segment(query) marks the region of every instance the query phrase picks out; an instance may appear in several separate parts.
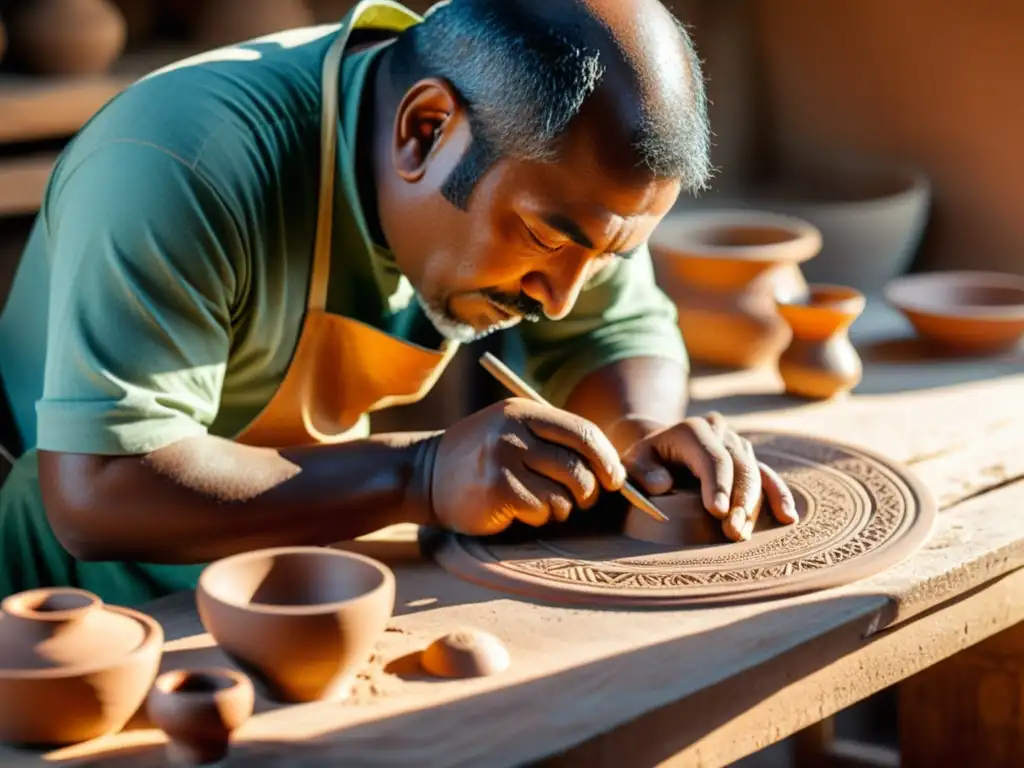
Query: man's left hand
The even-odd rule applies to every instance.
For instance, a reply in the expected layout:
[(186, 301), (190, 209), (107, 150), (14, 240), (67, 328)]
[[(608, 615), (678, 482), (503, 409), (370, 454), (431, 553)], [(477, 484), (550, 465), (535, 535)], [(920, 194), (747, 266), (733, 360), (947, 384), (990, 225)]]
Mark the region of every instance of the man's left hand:
[(673, 490), (672, 469), (682, 466), (692, 472), (700, 482), (704, 506), (712, 515), (721, 520), (724, 534), (733, 541), (749, 539), (754, 529), (763, 494), (777, 520), (784, 524), (795, 523), (798, 517), (791, 491), (775, 471), (757, 459), (750, 442), (729, 428), (720, 414), (712, 412), (705, 417), (690, 417), (677, 424), (648, 432), (628, 448), (623, 456), (623, 462), (629, 474), (651, 495), (665, 494)]

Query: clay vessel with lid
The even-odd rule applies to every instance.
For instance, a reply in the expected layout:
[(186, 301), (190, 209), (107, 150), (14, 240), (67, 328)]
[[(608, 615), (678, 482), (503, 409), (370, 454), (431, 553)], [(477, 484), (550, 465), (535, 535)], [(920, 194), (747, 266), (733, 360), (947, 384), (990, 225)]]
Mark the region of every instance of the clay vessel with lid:
[(164, 634), (159, 624), (149, 616), (129, 609), (107, 605), (91, 593), (75, 588), (38, 589), (10, 596), (0, 603), (0, 741), (41, 745), (63, 745), (89, 740), (121, 729), (140, 708), (156, 676), (162, 652)]
[(32, 72), (43, 75), (86, 75), (106, 72), (122, 52), (126, 42), (126, 23), (120, 11), (108, 0), (34, 0), (16, 5), (8, 20), (11, 54)]
[(164, 673), (156, 681), (148, 696), (147, 713), (151, 721), (169, 737), (168, 752), (173, 762), (194, 765), (203, 765), (220, 761), (229, 754), (231, 734), (251, 718), (254, 708), (255, 696), (253, 686), (248, 678), (235, 670), (213, 668), (209, 669), (177, 670)]
[(908, 275), (893, 281), (886, 288), (885, 295), (888, 302), (904, 314), (920, 336), (942, 352), (966, 355), (995, 355), (1019, 349), (1024, 333), (1024, 278), (1019, 275), (979, 271), (951, 271)]
[(369, 659), (393, 612), (396, 585), (391, 569), (364, 555), (321, 547), (288, 547), (255, 551), (227, 557), (208, 566), (200, 576), (196, 592), (197, 607), (203, 625), (229, 657), (250, 676), (262, 694), (278, 702), (298, 702), (345, 697), (353, 679)]
[(677, 305), (678, 322), (692, 360), (730, 368), (748, 368), (776, 361), (789, 339), (789, 330), (775, 310), (776, 284), (783, 272), (816, 255), (823, 244), (818, 229), (800, 219), (769, 213), (743, 210), (709, 211), (674, 212), (664, 219), (651, 237), (651, 250), (658, 283)]
[(780, 357), (778, 369), (787, 393), (812, 399), (827, 399), (852, 389), (860, 382), (862, 374), (862, 362), (848, 335), (849, 328), (865, 308), (865, 296), (855, 289), (836, 285), (811, 284), (806, 300), (791, 302), (779, 302), (777, 306), (780, 314), (792, 330), (792, 341)]
[(313, 15), (303, 0), (207, 0), (196, 13), (194, 36), (199, 43), (209, 46), (222, 46), (242, 42), (265, 35), (290, 29), (314, 25)]

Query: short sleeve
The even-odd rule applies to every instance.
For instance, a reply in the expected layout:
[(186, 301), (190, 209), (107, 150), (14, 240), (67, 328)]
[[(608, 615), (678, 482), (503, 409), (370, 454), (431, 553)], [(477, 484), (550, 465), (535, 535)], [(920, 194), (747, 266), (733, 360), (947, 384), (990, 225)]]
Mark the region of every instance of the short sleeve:
[(37, 403), (38, 447), (45, 450), (113, 455), (143, 454), (206, 431), (216, 415), (230, 350), (232, 311), (242, 253), (237, 227), (219, 197), (189, 165), (158, 146), (119, 140), (99, 147), (74, 168), (59, 170), (44, 209), (51, 280), (46, 362), (42, 400)]
[(635, 357), (663, 357), (688, 367), (688, 357), (678, 325), (675, 306), (656, 283), (649, 251), (645, 246), (628, 258), (618, 258), (585, 286), (570, 314), (559, 321), (545, 319), (521, 326), (526, 355), (527, 373), (550, 402), (559, 407), (564, 406), (576, 385), (589, 374), (616, 362)]

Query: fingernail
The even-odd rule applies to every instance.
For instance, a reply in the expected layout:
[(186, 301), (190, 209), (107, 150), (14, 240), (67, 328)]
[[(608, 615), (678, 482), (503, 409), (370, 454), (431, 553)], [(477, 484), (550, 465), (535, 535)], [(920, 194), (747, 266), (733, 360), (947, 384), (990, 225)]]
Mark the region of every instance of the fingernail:
[(612, 474), (613, 481), (618, 485), (622, 485), (627, 479), (627, 473), (624, 466), (621, 464), (617, 464)]
[(729, 511), (729, 498), (725, 493), (720, 492), (715, 495), (713, 502), (714, 506), (719, 513), (723, 515), (727, 514)]
[(732, 528), (741, 534), (747, 521), (747, 515), (746, 510), (741, 507), (736, 507), (731, 510), (729, 522)]
[(752, 535), (754, 528), (754, 521), (748, 521), (744, 526), (742, 530), (742, 537), (745, 539), (750, 539)]
[(645, 478), (646, 482), (655, 487), (668, 485), (672, 480), (671, 476), (668, 471), (663, 468), (659, 467), (648, 472)]

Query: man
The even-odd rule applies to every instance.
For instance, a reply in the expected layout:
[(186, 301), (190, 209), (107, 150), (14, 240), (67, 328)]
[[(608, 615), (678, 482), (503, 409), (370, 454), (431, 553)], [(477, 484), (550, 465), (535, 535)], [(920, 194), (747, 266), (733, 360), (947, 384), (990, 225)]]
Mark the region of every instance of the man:
[[(700, 70), (688, 37), (658, 0), (452, 0), (421, 19), (391, 2), (361, 2), (338, 27), (299, 30), (198, 57), (146, 78), (112, 101), (73, 140), (54, 170), (0, 328), (0, 369), (27, 447), (4, 487), (0, 508), (0, 595), (48, 583), (78, 585), (116, 603), (133, 604), (193, 584), (204, 563), (242, 550), (288, 544), (327, 545), (403, 521), (436, 525), (482, 536), (499, 532), (516, 520), (534, 525), (563, 520), (632, 476), (652, 495), (672, 489), (671, 469), (685, 465), (700, 479), (705, 505), (734, 540), (749, 537), (762, 490), (779, 521), (797, 519), (789, 490), (718, 417), (685, 419), (687, 360), (672, 306), (655, 285), (645, 242), (682, 191), (701, 188), (709, 175), (708, 129)], [(511, 397), (438, 433), (366, 435), (365, 412), (422, 396), (460, 343), (517, 325), (529, 355), (528, 373), (554, 405), (548, 408)]]

